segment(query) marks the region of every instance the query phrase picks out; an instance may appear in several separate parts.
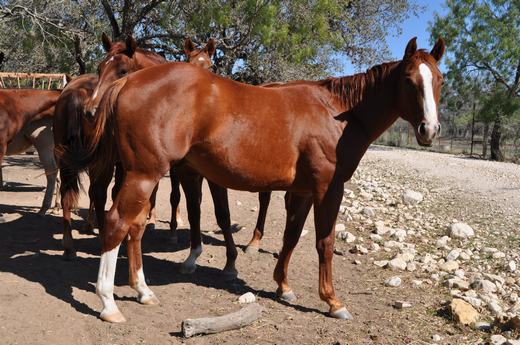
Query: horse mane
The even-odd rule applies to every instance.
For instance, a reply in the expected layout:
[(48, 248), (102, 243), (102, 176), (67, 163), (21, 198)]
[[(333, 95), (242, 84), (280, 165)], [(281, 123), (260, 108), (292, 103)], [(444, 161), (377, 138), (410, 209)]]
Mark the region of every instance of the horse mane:
[(335, 77), (330, 77), (320, 82), (334, 95), (338, 97), (342, 104), (347, 109), (351, 109), (360, 103), (363, 99), (367, 99), (369, 95), (377, 94), (383, 88), (385, 80), (394, 71), (401, 61), (395, 61), (374, 66), (365, 71), (367, 72), (337, 78)]

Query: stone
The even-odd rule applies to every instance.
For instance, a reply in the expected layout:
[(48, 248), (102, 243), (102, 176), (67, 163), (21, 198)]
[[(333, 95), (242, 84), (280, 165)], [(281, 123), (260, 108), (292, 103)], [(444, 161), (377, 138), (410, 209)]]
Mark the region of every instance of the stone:
[(457, 260), (461, 253), (461, 249), (457, 248), (456, 248), (452, 250), (451, 250), (446, 257), (446, 261), (452, 261)]
[(397, 301), (392, 305), (397, 309), (403, 309), (412, 307), (411, 303), (410, 303), (406, 301)]
[(405, 241), (407, 235), (406, 231), (402, 229), (399, 229), (391, 236), (395, 238), (400, 242), (404, 242), (404, 239)]
[(442, 339), (443, 338), (439, 335), (437, 334), (433, 334), (435, 335), (432, 335), (432, 341), (436, 343), (441, 341)]
[(465, 291), (469, 290), (469, 284), (468, 282), (457, 277), (456, 278), (452, 278), (447, 280), (446, 283), (447, 284), (449, 288), (454, 288), (459, 289), (463, 291)]
[(340, 232), (345, 231), (346, 228), (344, 224), (339, 223), (335, 225), (335, 230), (336, 232)]
[(351, 253), (356, 254), (361, 254), (363, 255), (368, 254), (368, 249), (367, 249), (363, 246), (359, 244), (358, 244), (350, 250)]
[(489, 304), (488, 302), (488, 309), (497, 317), (502, 315), (503, 314), (503, 310), (502, 308), (496, 300), (492, 300)]
[(438, 266), (440, 270), (446, 272), (452, 272), (460, 268), (458, 262), (454, 261), (447, 261)]
[(408, 264), (407, 262), (406, 270), (410, 272), (412, 272), (416, 270), (417, 268), (416, 264), (413, 262), (409, 262)]
[(378, 267), (383, 268), (387, 266), (389, 261), (387, 260), (381, 260), (379, 261), (374, 261), (374, 265), (376, 265)]
[(498, 290), (497, 289), (496, 285), (492, 282), (488, 280), (484, 279), (476, 279), (471, 285), (471, 287), (475, 289), (479, 289), (485, 292), (486, 293), (494, 293)]
[(494, 253), (493, 252), (492, 257), (495, 259), (499, 259), (507, 257), (505, 256), (507, 255), (503, 252), (499, 251)]
[(475, 308), (481, 308), (482, 304), (483, 304), (482, 300), (476, 297), (464, 296), (460, 297), (465, 301), (472, 305)]
[(517, 269), (517, 265), (515, 261), (511, 260), (508, 264), (508, 268), (510, 272), (515, 272)]
[(447, 244), (451, 239), (451, 238), (447, 236), (443, 236), (437, 240), (436, 243), (436, 247), (439, 248), (444, 248), (448, 245)]
[(351, 233), (347, 231), (341, 231), (336, 234), (336, 238), (337, 238), (346, 242), (347, 243), (352, 243), (356, 241), (356, 236)]
[(401, 278), (397, 276), (393, 276), (385, 281), (385, 285), (391, 287), (397, 287), (401, 285)]
[(247, 292), (239, 297), (238, 301), (240, 302), (238, 303), (245, 304), (252, 303), (256, 301), (256, 299), (255, 295), (251, 292)]
[(465, 239), (476, 236), (475, 235), (474, 230), (467, 224), (465, 223), (459, 222), (451, 225), (449, 235), (453, 238)]
[(377, 234), (370, 234), (370, 236), (369, 236), (372, 241), (377, 242), (381, 242), (383, 241), (383, 237), (381, 235)]
[(469, 325), (475, 323), (479, 319), (479, 314), (470, 304), (465, 301), (461, 299), (455, 298), (450, 304), (449, 308), (452, 316), (455, 321), (463, 325)]
[(505, 344), (506, 345), (520, 345), (520, 339), (516, 340), (512, 339), (508, 339)]
[(395, 270), (395, 269), (404, 270), (405, 270), (407, 266), (407, 262), (402, 258), (400, 257), (396, 257), (388, 262), (388, 267)]
[(507, 339), (503, 336), (498, 334), (496, 335), (492, 335), (490, 338), (490, 344), (495, 345), (504, 345), (507, 341)]
[(423, 201), (423, 195), (419, 192), (418, 192), (411, 190), (407, 190), (403, 193), (402, 197), (403, 203), (406, 205), (415, 205)]
[(479, 321), (474, 324), (474, 329), (477, 330), (483, 331), (485, 332), (489, 332), (491, 329), (491, 325), (489, 322)]
[(384, 223), (383, 221), (376, 221), (375, 224), (375, 233), (379, 235), (384, 235), (390, 232), (391, 228), (387, 227)]
[(374, 217), (376, 214), (375, 209), (370, 207), (366, 207), (362, 209), (362, 214), (368, 217)]

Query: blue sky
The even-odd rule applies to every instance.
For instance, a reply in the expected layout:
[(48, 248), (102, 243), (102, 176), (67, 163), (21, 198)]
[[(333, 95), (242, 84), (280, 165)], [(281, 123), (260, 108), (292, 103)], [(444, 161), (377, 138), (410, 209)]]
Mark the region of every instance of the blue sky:
[[(432, 46), (429, 41), (430, 34), (428, 30), (429, 24), (433, 21), (434, 13), (444, 13), (445, 11), (444, 6), (443, 8), (444, 1), (435, 1), (417, 0), (414, 2), (423, 7), (423, 11), (418, 14), (418, 16), (411, 16), (401, 24), (402, 34), (396, 35), (395, 33), (388, 35), (386, 39), (393, 58), (397, 60), (401, 58), (404, 52), (405, 47), (407, 43), (412, 37), (417, 36), (417, 43), (419, 48), (423, 48), (430, 49)], [(367, 68), (356, 68), (346, 61), (345, 62), (345, 66), (339, 75), (348, 75), (364, 71)], [(443, 69), (441, 65), (441, 70)]]

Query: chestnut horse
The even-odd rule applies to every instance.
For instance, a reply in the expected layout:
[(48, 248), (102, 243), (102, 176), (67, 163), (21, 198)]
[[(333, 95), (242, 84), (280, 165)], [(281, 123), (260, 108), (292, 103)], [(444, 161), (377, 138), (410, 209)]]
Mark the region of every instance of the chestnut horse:
[(24, 89), (1, 89), (0, 94), (0, 190), (3, 186), (3, 179), (1, 167), (4, 155), (11, 155), (23, 152), (31, 146), (35, 146), (46, 175), (47, 185), (43, 202), (38, 214), (43, 215), (51, 206), (57, 178), (57, 170), (53, 152), (54, 146), (51, 127), (55, 104), (62, 91)]
[(286, 190), (287, 218), (283, 244), (273, 276), (278, 285), (277, 294), (283, 299), (290, 300), (295, 298), (287, 279), (289, 259), (299, 239), (307, 214), (313, 204), (319, 269), (319, 297), (329, 305), (329, 315), (347, 320), (352, 317), (335, 294), (332, 281), (332, 263), (334, 239), (334, 226), (342, 197), (344, 183), (350, 179), (370, 144), (401, 116), (413, 125), (418, 143), (425, 146), (431, 145), (440, 128), (437, 110), (440, 96), (442, 77), (437, 65), (444, 52), (444, 42), (440, 38), (431, 51), (417, 50), (415, 37), (408, 43), (402, 60), (378, 65), (356, 75), (317, 81), (300, 81), (273, 88), (256, 87), (229, 80), (192, 65), (178, 62), (155, 66), (120, 79), (106, 91), (95, 120), (95, 138), (85, 157), (76, 160), (76, 164), (94, 163), (93, 169), (103, 169), (104, 163), (118, 156), (124, 170), (124, 181), (106, 218), (105, 228), (101, 236), (102, 250), (96, 291), (103, 304), (101, 319), (112, 322), (126, 321), (113, 299), (113, 288), (118, 251), (122, 240), (128, 237), (128, 259), (130, 266), (130, 285), (136, 290), (142, 303), (156, 303), (157, 299), (146, 283), (142, 265), (141, 242), (150, 205), (149, 199), (160, 178), (175, 164), (183, 160), (202, 174), (220, 185), (235, 189), (253, 191)]

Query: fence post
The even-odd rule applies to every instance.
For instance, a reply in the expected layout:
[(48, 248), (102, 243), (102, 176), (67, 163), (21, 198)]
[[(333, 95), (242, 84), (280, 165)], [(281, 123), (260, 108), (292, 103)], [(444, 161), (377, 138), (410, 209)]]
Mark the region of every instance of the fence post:
[(475, 112), (476, 104), (474, 100), (473, 105), (472, 119), (471, 134), (471, 140), (470, 157), (474, 156), (473, 155), (474, 137), (474, 133), (475, 117)]

